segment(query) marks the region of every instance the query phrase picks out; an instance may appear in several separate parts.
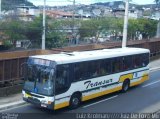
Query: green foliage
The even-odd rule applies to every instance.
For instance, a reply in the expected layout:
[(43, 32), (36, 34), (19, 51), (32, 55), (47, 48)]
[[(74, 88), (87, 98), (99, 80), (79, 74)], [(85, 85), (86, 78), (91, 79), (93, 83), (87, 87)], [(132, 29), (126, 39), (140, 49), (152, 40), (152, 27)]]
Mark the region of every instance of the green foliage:
[(79, 30), (81, 38), (90, 37), (95, 37), (96, 39), (97, 40), (101, 33), (102, 34), (114, 34), (112, 33), (118, 34), (118, 32), (122, 32), (123, 28), (123, 19), (111, 18), (102, 18), (104, 19), (100, 18), (102, 19), (91, 19), (86, 21), (82, 21), (81, 24), (81, 26)]
[[(61, 30), (63, 25), (62, 26), (63, 22), (61, 21), (55, 20), (51, 20), (48, 16), (46, 19), (46, 48), (53, 48), (60, 47), (64, 46), (64, 44), (66, 40), (65, 32)], [(43, 28), (42, 23), (42, 14), (39, 18), (38, 16), (34, 21), (28, 23), (27, 28), (26, 35), (28, 39), (32, 42), (32, 47), (41, 48), (42, 36), (42, 32)]]
[[(47, 17), (46, 22), (46, 48), (51, 48), (62, 47), (66, 45), (68, 45), (68, 39), (71, 40), (73, 34), (72, 33), (73, 27), (76, 28), (75, 33), (79, 35), (81, 40), (85, 39), (87, 37), (94, 37), (96, 41), (97, 41), (99, 37), (103, 35), (108, 36), (112, 36), (113, 38), (111, 39), (116, 39), (120, 36), (122, 35), (123, 29), (123, 19), (117, 18), (104, 18), (98, 19), (80, 20), (82, 21), (76, 20), (74, 22), (74, 26), (72, 20), (64, 19), (63, 20), (51, 19)], [(5, 34), (6, 37), (3, 39), (6, 46), (14, 45), (17, 40), (30, 40), (32, 45), (32, 48), (41, 48), (42, 36), (42, 29), (43, 31), (42, 22), (42, 14), (40, 17), (36, 17), (33, 21), (27, 22), (23, 22), (18, 20), (6, 21), (1, 21), (0, 23), (1, 29), (3, 29), (2, 33)], [(143, 38), (147, 38), (154, 37), (156, 33), (157, 27), (157, 21), (145, 19), (129, 19), (128, 30), (128, 39), (137, 39), (139, 34), (142, 34)]]
[(81, 26), (80, 30), (79, 28), (80, 34), (80, 35), (82, 38), (85, 37), (91, 37), (95, 36), (96, 32), (98, 31), (99, 23), (97, 20), (88, 20), (86, 21), (82, 21)]
[(8, 48), (10, 48), (12, 45), (12, 43), (8, 40), (4, 40), (3, 45)]
[(43, 27), (42, 26), (42, 16), (38, 17), (37, 17), (32, 21), (27, 23), (26, 28), (26, 35), (27, 39), (29, 39), (31, 41), (32, 45), (32, 47), (36, 48), (40, 48), (41, 46), (42, 32)]
[(156, 35), (157, 27), (157, 23), (159, 22), (152, 20), (144, 19), (140, 19), (138, 20), (139, 24), (140, 28), (139, 28), (141, 33), (143, 34), (144, 38), (151, 37), (155, 36)]
[(10, 30), (7, 30), (6, 34), (10, 36), (10, 38), (12, 41), (17, 40), (21, 40), (25, 38), (25, 35), (23, 34), (24, 28), (22, 24), (23, 24), (23, 22), (17, 21), (10, 21), (12, 22), (8, 22), (7, 26), (8, 27), (6, 28)]
[(155, 36), (156, 35), (157, 25), (157, 21), (146, 19), (140, 19), (134, 20), (136, 19), (131, 19), (129, 20), (128, 33), (128, 37), (131, 39), (135, 39), (136, 35), (137, 32), (141, 33), (144, 39), (145, 38), (150, 38)]
[(4, 39), (4, 44), (6, 45), (10, 44), (8, 45), (15, 44), (16, 41), (25, 39), (26, 37), (24, 33), (25, 29), (24, 25), (23, 27), (24, 23), (25, 22), (13, 20), (12, 21), (8, 21), (4, 22), (1, 23), (1, 29), (3, 29), (3, 33), (4, 33), (6, 37)]
[[(115, 39), (121, 34), (122, 36), (123, 28), (123, 19), (119, 18), (108, 18), (104, 19), (98, 19), (100, 20), (91, 19), (86, 21), (82, 21), (81, 24), (80, 30), (79, 30), (81, 38), (90, 37), (96, 37), (98, 33), (99, 34), (113, 34), (111, 35), (115, 37)], [(128, 28), (128, 38), (134, 40), (132, 39), (137, 39), (140, 34), (142, 34), (143, 38), (147, 38), (154, 37), (156, 33), (157, 27), (157, 21), (146, 19), (129, 19)]]
[(65, 45), (66, 45), (67, 41), (67, 34), (65, 29), (64, 28), (72, 25), (70, 20), (65, 20), (67, 21), (63, 20), (59, 20), (53, 19), (55, 20), (50, 20), (52, 21), (48, 22), (47, 26), (46, 39), (46, 47), (49, 48), (54, 48), (61, 47)]
[(135, 39), (136, 35), (136, 32), (140, 30), (141, 29), (141, 25), (137, 22), (139, 21), (134, 19), (129, 19), (128, 24), (128, 38), (131, 39)]
[(65, 40), (65, 35), (59, 32), (51, 31), (53, 32), (49, 32), (47, 33), (46, 42), (46, 47), (50, 49), (51, 48), (55, 48), (64, 46)]

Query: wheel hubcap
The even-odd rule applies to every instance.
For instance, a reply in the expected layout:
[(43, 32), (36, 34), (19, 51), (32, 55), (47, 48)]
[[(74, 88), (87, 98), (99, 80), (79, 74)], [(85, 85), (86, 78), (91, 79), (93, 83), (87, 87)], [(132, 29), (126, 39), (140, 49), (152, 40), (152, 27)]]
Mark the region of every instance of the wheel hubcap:
[(72, 101), (74, 105), (78, 105), (79, 101), (78, 98), (73, 98), (73, 101)]
[(124, 88), (125, 91), (128, 90), (128, 86), (129, 87), (127, 83), (126, 84)]

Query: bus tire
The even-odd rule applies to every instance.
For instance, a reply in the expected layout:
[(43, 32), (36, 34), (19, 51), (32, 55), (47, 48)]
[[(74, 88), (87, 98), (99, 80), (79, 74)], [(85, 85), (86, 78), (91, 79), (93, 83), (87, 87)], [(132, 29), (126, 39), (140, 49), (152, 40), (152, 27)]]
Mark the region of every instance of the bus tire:
[(131, 80), (127, 79), (123, 82), (122, 88), (122, 92), (127, 92), (130, 86), (130, 81)]
[(72, 95), (70, 101), (70, 107), (71, 109), (75, 109), (79, 107), (81, 102), (81, 95), (78, 93), (76, 93)]

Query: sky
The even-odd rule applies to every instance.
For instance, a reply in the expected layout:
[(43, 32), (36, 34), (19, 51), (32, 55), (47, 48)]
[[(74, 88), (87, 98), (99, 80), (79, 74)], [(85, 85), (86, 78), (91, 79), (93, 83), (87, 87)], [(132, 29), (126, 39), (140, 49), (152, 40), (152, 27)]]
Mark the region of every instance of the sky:
[[(71, 4), (69, 5), (73, 4), (73, 0), (46, 0), (46, 4), (50, 6), (56, 6), (67, 5)], [(75, 0), (76, 2), (76, 4), (89, 4), (99, 2), (106, 2), (117, 1), (121, 1), (119, 0)], [(131, 3), (143, 5), (141, 4), (153, 4), (154, 2), (154, 0), (132, 0), (132, 2)], [(43, 5), (43, 1), (45, 0), (27, 0), (29, 1), (33, 3), (33, 4), (37, 6), (38, 5)]]

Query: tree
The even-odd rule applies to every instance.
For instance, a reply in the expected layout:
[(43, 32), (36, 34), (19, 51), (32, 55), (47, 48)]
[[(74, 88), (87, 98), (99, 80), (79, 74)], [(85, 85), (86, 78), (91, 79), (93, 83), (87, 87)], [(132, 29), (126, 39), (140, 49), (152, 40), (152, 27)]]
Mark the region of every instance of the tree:
[(139, 19), (138, 23), (139, 21), (139, 25), (141, 25), (140, 33), (141, 32), (143, 36), (143, 38), (147, 38), (154, 37), (156, 35), (157, 25), (158, 22), (153, 20), (143, 19)]
[[(42, 36), (42, 28), (43, 30), (42, 23), (42, 15), (38, 17), (37, 17), (32, 21), (26, 22), (18, 20), (11, 20), (0, 22), (1, 30), (1, 37), (3, 33), (3, 37), (4, 35), (3, 41), (4, 45), (9, 46), (15, 46), (16, 41), (21, 40), (27, 40), (31, 42), (31, 47), (34, 48), (41, 48)], [(64, 32), (61, 30), (60, 29), (61, 24), (63, 24), (59, 21), (57, 20), (56, 19), (54, 23), (49, 23), (48, 21), (50, 20), (47, 16), (46, 21), (47, 21), (46, 28), (46, 48), (61, 47), (65, 45), (66, 39), (65, 41), (66, 37), (65, 32)]]
[(68, 45), (71, 44), (78, 44), (79, 42), (78, 34), (79, 35), (78, 29), (80, 24), (80, 20), (78, 20), (78, 19), (74, 21), (74, 22), (73, 24), (73, 19), (61, 19), (63, 20), (59, 20), (60, 24), (58, 28), (60, 28), (63, 33), (66, 33), (67, 37), (66, 35), (68, 41)]
[(63, 29), (62, 31), (62, 26), (63, 22), (61, 21), (56, 20), (54, 19), (53, 21), (47, 24), (46, 39), (46, 47), (49, 48), (55, 48), (64, 46), (66, 43), (67, 42), (66, 39), (67, 36), (65, 31)]
[(139, 25), (138, 20), (133, 19), (129, 19), (129, 20), (128, 24), (129, 22), (128, 27), (128, 39), (134, 40), (137, 39), (137, 33), (140, 29), (141, 25)]
[[(122, 40), (123, 24), (123, 19), (121, 18), (112, 18), (110, 19), (109, 20), (109, 26), (111, 33), (111, 34), (113, 38), (113, 40)], [(121, 39), (120, 37), (121, 35)]]
[(40, 48), (41, 46), (42, 32), (42, 27), (43, 29), (42, 24), (42, 16), (38, 16), (40, 17), (37, 17), (33, 20), (35, 21), (28, 22), (26, 26), (26, 35), (27, 39), (29, 39), (31, 41), (32, 45), (32, 47), (36, 48)]
[(1, 23), (1, 29), (4, 31), (2, 31), (5, 35), (6, 36), (3, 40), (5, 45), (6, 44), (9, 45), (9, 44), (13, 46), (14, 47), (15, 47), (16, 41), (25, 39), (26, 37), (24, 31), (25, 31), (24, 22), (15, 20), (11, 20), (13, 21), (6, 21)]
[(83, 21), (81, 22), (81, 26), (79, 30), (81, 38), (88, 37), (92, 37), (96, 35), (97, 34), (99, 25), (98, 26), (98, 21), (94, 20), (86, 20), (88, 21)]
[(158, 22), (156, 21), (142, 18), (140, 19), (129, 19), (128, 32), (128, 38), (133, 40), (138, 39), (138, 37), (141, 33), (142, 35), (142, 37), (146, 39), (147, 37), (147, 39), (155, 36), (156, 34), (157, 24)]
[[(60, 32), (59, 28), (60, 30), (61, 28), (60, 29), (61, 23), (61, 22), (57, 20), (52, 20), (48, 17), (46, 17), (46, 48), (60, 47), (63, 46), (63, 42), (64, 38), (63, 39), (64, 34)], [(34, 21), (30, 22), (28, 22), (26, 33), (26, 37), (31, 41), (33, 49), (34, 48), (41, 48), (42, 38), (42, 28), (43, 30), (42, 21), (42, 15), (39, 15), (41, 16), (35, 18)]]
[(81, 22), (81, 26), (79, 30), (81, 38), (90, 37), (95, 37), (95, 40), (98, 41), (98, 38), (101, 36), (105, 35), (114, 36), (114, 39), (117, 39), (118, 34), (121, 33), (122, 33), (123, 27), (123, 19), (118, 19), (117, 21), (117, 18), (103, 18), (99, 19), (93, 19), (85, 21), (83, 21)]

